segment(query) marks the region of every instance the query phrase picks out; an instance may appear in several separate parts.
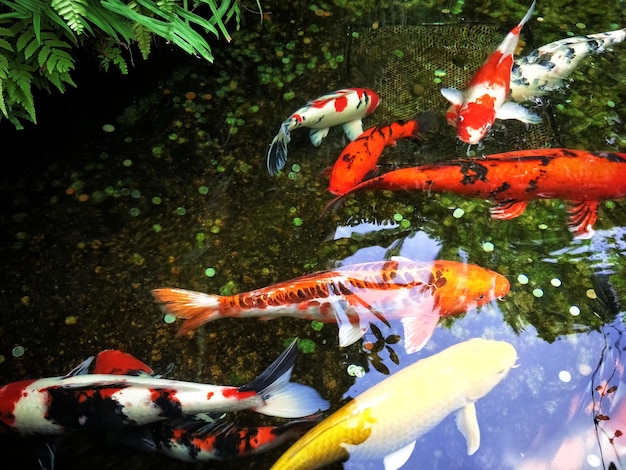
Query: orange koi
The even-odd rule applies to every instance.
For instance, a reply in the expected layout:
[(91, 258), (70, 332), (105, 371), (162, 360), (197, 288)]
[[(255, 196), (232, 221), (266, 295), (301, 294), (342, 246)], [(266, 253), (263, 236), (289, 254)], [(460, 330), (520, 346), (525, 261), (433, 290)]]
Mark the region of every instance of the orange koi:
[(517, 104), (510, 101), (506, 102), (510, 89), (511, 75), (514, 59), (514, 52), (517, 46), (522, 28), (532, 15), (535, 5), (534, 0), (527, 13), (517, 26), (511, 30), (496, 50), (492, 53), (470, 81), (467, 88), (464, 92), (451, 88), (444, 88), (440, 91), (451, 104), (446, 114), (449, 124), (457, 128), (457, 137), (462, 141), (469, 144), (476, 144), (486, 136), (496, 119), (517, 119), (523, 122), (533, 124), (541, 122), (541, 118), (536, 114)]
[(395, 257), (390, 260), (347, 265), (332, 270), (317, 272), (273, 285), (230, 296), (212, 295), (175, 288), (159, 288), (152, 292), (156, 302), (160, 303), (164, 311), (184, 320), (177, 336), (183, 335), (210, 321), (230, 317), (254, 317), (264, 320), (285, 316), (325, 322), (336, 322), (339, 326), (339, 346), (345, 347), (359, 340), (366, 332), (369, 321), (380, 320), (389, 325), (386, 317), (402, 319), (405, 349), (410, 353), (420, 350), (430, 338), (441, 317), (461, 314), (506, 295), (510, 287), (508, 280), (502, 275), (475, 265), (452, 261), (419, 262), (400, 257)]
[(499, 203), (490, 210), (492, 218), (504, 220), (512, 219), (522, 214), (531, 200), (542, 199), (562, 199), (570, 202), (568, 227), (577, 236), (591, 236), (597, 216), (597, 210), (600, 202), (611, 199), (620, 199), (626, 196), (626, 153), (596, 152), (561, 148), (524, 150), (488, 155), (479, 159), (460, 159), (439, 163), (395, 170), (358, 184), (347, 193), (333, 200), (326, 206), (326, 210), (334, 206), (352, 193), (367, 190), (388, 190), (392, 191), (421, 190), (431, 192), (442, 192), (447, 191), (474, 198), (488, 199)]
[(373, 171), (380, 156), (386, 146), (394, 145), (398, 139), (407, 138), (417, 139), (433, 125), (437, 116), (433, 113), (423, 113), (415, 119), (405, 121), (401, 120), (387, 125), (375, 126), (364, 131), (358, 138), (347, 145), (339, 156), (332, 169), (328, 188), (331, 193), (338, 195), (343, 194), (366, 177), (369, 173)]

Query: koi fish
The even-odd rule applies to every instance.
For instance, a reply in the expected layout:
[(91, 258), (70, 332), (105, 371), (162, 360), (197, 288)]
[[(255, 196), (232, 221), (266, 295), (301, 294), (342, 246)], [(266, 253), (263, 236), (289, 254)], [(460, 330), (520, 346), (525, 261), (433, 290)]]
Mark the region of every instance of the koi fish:
[(313, 145), (318, 146), (329, 132), (329, 128), (341, 124), (346, 134), (351, 141), (355, 139), (363, 132), (362, 119), (375, 111), (379, 103), (379, 95), (370, 89), (362, 88), (349, 88), (338, 90), (311, 101), (296, 111), (287, 119), (283, 122), (279, 131), (270, 144), (266, 163), (269, 174), (274, 175), (285, 166), (287, 159), (287, 146), (291, 139), (291, 131), (301, 127), (311, 128), (309, 136)]
[(451, 104), (446, 114), (448, 123), (457, 128), (457, 137), (462, 141), (469, 144), (476, 144), (484, 138), (491, 128), (496, 119), (516, 119), (525, 123), (534, 124), (541, 122), (541, 117), (518, 104), (506, 100), (509, 93), (514, 51), (517, 46), (521, 30), (533, 13), (536, 0), (534, 0), (527, 13), (518, 25), (511, 30), (496, 50), (492, 53), (470, 81), (467, 88), (464, 92), (451, 88), (442, 88), (441, 93)]
[(270, 286), (231, 296), (212, 295), (175, 288), (159, 288), (152, 292), (156, 302), (160, 303), (163, 311), (185, 320), (179, 330), (178, 337), (208, 322), (229, 317), (254, 317), (264, 320), (287, 316), (303, 319), (339, 323), (339, 346), (346, 347), (362, 338), (370, 321), (380, 320), (389, 326), (386, 317), (401, 319), (404, 330), (404, 345), (408, 354), (420, 350), (430, 338), (441, 317), (457, 315), (506, 295), (510, 287), (508, 280), (502, 275), (475, 265), (451, 261), (419, 262), (400, 257), (389, 260), (341, 266), (333, 270), (317, 272)]
[(570, 202), (568, 227), (577, 237), (592, 236), (600, 201), (626, 197), (626, 153), (594, 152), (562, 148), (542, 149), (523, 150), (489, 155), (479, 159), (458, 159), (435, 164), (395, 170), (358, 184), (345, 194), (331, 201), (324, 210), (330, 209), (352, 193), (367, 190), (388, 190), (392, 191), (419, 190), (431, 192), (442, 192), (447, 191), (474, 198), (488, 199), (499, 203), (491, 209), (491, 218), (509, 220), (520, 216), (526, 208), (529, 201), (539, 199), (562, 199)]
[[(156, 451), (176, 459), (191, 462), (201, 462), (213, 460), (230, 460), (235, 458), (256, 455), (280, 446), (287, 442), (295, 440), (319, 422), (319, 415), (292, 421), (280, 426), (266, 426), (256, 427), (242, 426), (233, 422), (222, 421), (223, 412), (216, 415), (205, 414), (157, 422), (119, 436), (121, 440), (143, 451)], [(151, 368), (131, 355), (118, 350), (107, 350), (99, 353), (93, 373), (105, 374), (144, 376), (144, 375), (157, 376)]]
[(288, 442), (296, 440), (313, 427), (320, 420), (316, 417), (311, 419), (294, 420), (283, 425), (252, 427), (239, 425), (232, 422), (218, 422), (208, 423), (200, 419), (176, 421), (166, 421), (151, 425), (148, 438), (159, 452), (170, 457), (187, 462), (199, 462), (232, 460), (236, 458), (253, 456), (276, 448)]
[(418, 139), (422, 134), (430, 129), (434, 124), (436, 115), (432, 113), (423, 113), (415, 119), (404, 121), (397, 121), (388, 125), (376, 126), (368, 129), (346, 146), (332, 168), (329, 184), (329, 191), (337, 195), (341, 195), (358, 183), (373, 170), (385, 146), (394, 145), (398, 139), (409, 138)]
[(90, 357), (65, 376), (28, 380), (11, 383), (0, 388), (0, 430), (27, 436), (51, 436), (60, 435), (73, 431), (117, 431), (190, 415), (241, 410), (250, 410), (267, 415), (283, 417), (297, 417), (308, 416), (328, 407), (328, 403), (312, 388), (289, 381), (297, 353), (295, 340), (265, 371), (250, 383), (242, 386), (222, 386), (180, 381), (148, 376), (149, 366), (141, 367), (142, 375), (99, 374), (88, 374), (87, 370), (94, 357)]
[(504, 379), (517, 360), (516, 349), (510, 344), (505, 342), (476, 338), (454, 345), (434, 355), (411, 364), (359, 395), (313, 428), (291, 446), (270, 469), (273, 470), (305, 470), (317, 468), (339, 461), (384, 458), (385, 470), (396, 469), (404, 465), (412, 453), (417, 439), (426, 434), (450, 414), (456, 412), (456, 424), (466, 439), (468, 455), (474, 454), (480, 446), (480, 434), (476, 413), (475, 402), (487, 394)]
[(522, 101), (541, 96), (562, 87), (565, 79), (572, 73), (582, 60), (592, 54), (604, 52), (612, 46), (626, 40), (626, 28), (617, 30), (584, 36), (570, 37), (550, 43), (532, 51), (529, 55), (516, 59), (513, 65), (511, 77), (511, 90), (510, 99), (517, 101)]

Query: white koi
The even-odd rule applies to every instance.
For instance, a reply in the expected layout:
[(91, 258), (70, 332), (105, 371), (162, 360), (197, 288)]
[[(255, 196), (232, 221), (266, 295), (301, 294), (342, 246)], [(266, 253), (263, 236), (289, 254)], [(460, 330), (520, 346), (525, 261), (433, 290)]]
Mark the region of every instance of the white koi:
[(475, 402), (487, 394), (504, 379), (517, 360), (516, 350), (510, 343), (476, 338), (452, 346), (441, 352), (410, 365), (389, 377), (358, 396), (321, 422), (292, 445), (273, 466), (270, 470), (307, 470), (321, 467), (337, 461), (384, 458), (385, 470), (398, 469), (404, 465), (412, 453), (417, 440), (436, 426), (450, 414), (456, 412), (457, 426), (466, 439), (468, 455), (474, 454), (480, 446), (480, 434), (476, 413)]

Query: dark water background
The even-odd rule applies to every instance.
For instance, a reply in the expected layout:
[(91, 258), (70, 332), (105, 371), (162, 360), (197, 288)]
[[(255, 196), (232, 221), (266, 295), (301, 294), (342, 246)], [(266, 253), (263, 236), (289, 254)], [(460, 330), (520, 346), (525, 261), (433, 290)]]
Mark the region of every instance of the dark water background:
[[(174, 378), (222, 384), (242, 384), (257, 376), (283, 349), (285, 341), (296, 336), (313, 342), (315, 351), (299, 355), (293, 379), (313, 386), (337, 408), (349, 398), (385, 377), (371, 366), (359, 343), (339, 350), (334, 324), (317, 331), (306, 321), (285, 318), (266, 323), (251, 320), (226, 320), (210, 324), (191, 337), (175, 339), (176, 326), (166, 324), (149, 291), (158, 286), (174, 286), (214, 293), (241, 292), (339, 264), (401, 255), (416, 259), (454, 259), (475, 263), (506, 275), (513, 285), (507, 299), (447, 323), (436, 331), (426, 350), (409, 357), (400, 354), (401, 367), (459, 341), (478, 335), (510, 341), (518, 349), (520, 368), (477, 405), (483, 440), (478, 454), (467, 458), (463, 439), (450, 418), (419, 441), (409, 468), (515, 468), (532, 457), (547, 459), (571, 431), (596, 429), (585, 413), (571, 415), (576, 403), (589, 403), (596, 383), (610, 379), (621, 385), (622, 318), (626, 293), (624, 265), (626, 211), (622, 201), (602, 205), (592, 240), (573, 240), (567, 229), (563, 201), (532, 202), (523, 216), (512, 221), (490, 220), (486, 202), (445, 195), (360, 195), (334, 214), (320, 218), (320, 211), (330, 198), (325, 171), (345, 145), (337, 127), (318, 149), (307, 143), (306, 131), (294, 132), (289, 163), (299, 163), (299, 171), (270, 178), (264, 168), (265, 152), (280, 123), (309, 99), (351, 84), (340, 56), (345, 54), (347, 26), (402, 21), (381, 9), (365, 10), (369, 2), (354, 2), (349, 9), (331, 3), (316, 5), (331, 16), (319, 16), (306, 2), (270, 2), (264, 5), (265, 21), (250, 12), (230, 45), (215, 43), (215, 63), (211, 65), (160, 45), (147, 63), (138, 63), (127, 78), (98, 72), (91, 57), (82, 57), (75, 79), (79, 87), (61, 96), (36, 96), (39, 124), (17, 133), (3, 122), (5, 171), (0, 179), (2, 277), (0, 285), (0, 383), (29, 378), (63, 375), (87, 357), (109, 347), (128, 351), (158, 371), (175, 362)], [(565, 147), (626, 151), (624, 76), (626, 45), (584, 63), (569, 89), (544, 101), (553, 107), (557, 130)], [(540, 2), (536, 9), (545, 21), (528, 23), (528, 43), (536, 46), (562, 37), (610, 30), (626, 25), (624, 4), (610, 1), (601, 11), (582, 2)], [(145, 455), (126, 448), (109, 436), (70, 436), (62, 442), (57, 455), (57, 468), (186, 468), (193, 467), (158, 455)], [(526, 5), (511, 7), (508, 2), (420, 5), (417, 10), (440, 19), (442, 8), (460, 7), (463, 13), (453, 17), (503, 23), (503, 34), (522, 17)], [(210, 468), (269, 468), (283, 449), (231, 463), (206, 464)], [(6, 437), (0, 446), (3, 456), (14, 456), (30, 469), (28, 441)], [(402, 166), (407, 152), (418, 162), (418, 143), (403, 143), (385, 152), (389, 161)], [(370, 371), (357, 381), (345, 371), (354, 363)], [(450, 129), (442, 128), (423, 145), (454, 137)], [(241, 417), (251, 424), (279, 422), (250, 413)], [(393, 3), (394, 8), (415, 8), (414, 2)], [(393, 371), (398, 368), (383, 353), (382, 362)], [(107, 122), (116, 126), (114, 134), (100, 130)], [(466, 211), (461, 220), (451, 216), (456, 207)], [(25, 348), (22, 357), (12, 357), (16, 345)], [(562, 370), (571, 373), (571, 382), (558, 379)], [(409, 223), (392, 223), (394, 213)], [(580, 315), (570, 315), (572, 305), (580, 308)], [(206, 268), (215, 268), (214, 277), (205, 276)], [(373, 114), (365, 126), (377, 123)]]

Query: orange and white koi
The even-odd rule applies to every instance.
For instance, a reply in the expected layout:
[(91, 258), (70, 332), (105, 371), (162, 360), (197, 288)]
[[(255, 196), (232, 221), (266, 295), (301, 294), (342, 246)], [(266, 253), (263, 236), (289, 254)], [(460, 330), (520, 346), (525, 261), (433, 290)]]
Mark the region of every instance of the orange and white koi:
[(526, 56), (516, 59), (513, 65), (511, 76), (511, 88), (510, 99), (517, 101), (523, 101), (542, 96), (563, 86), (565, 80), (585, 58), (592, 54), (603, 53), (612, 46), (624, 41), (626, 37), (626, 28), (617, 30), (583, 36), (565, 38), (539, 47)]
[(398, 139), (407, 138), (418, 139), (423, 133), (428, 131), (434, 124), (435, 118), (434, 113), (423, 113), (415, 119), (404, 121), (397, 121), (387, 125), (375, 126), (364, 131), (358, 138), (347, 145), (339, 156), (332, 169), (329, 184), (329, 191), (334, 194), (339, 195), (343, 194), (373, 171), (380, 156), (386, 146), (394, 145)]
[(270, 144), (267, 156), (267, 169), (270, 175), (274, 175), (285, 166), (287, 159), (287, 146), (291, 139), (291, 132), (301, 127), (311, 128), (309, 138), (314, 145), (318, 147), (329, 132), (329, 128), (338, 125), (343, 125), (344, 132), (351, 141), (357, 138), (363, 131), (362, 119), (375, 111), (379, 103), (379, 95), (370, 89), (362, 88), (348, 88), (338, 90), (311, 101), (296, 111), (287, 119), (283, 122), (279, 131)]
[(442, 163), (395, 170), (363, 182), (354, 187), (347, 193), (333, 200), (326, 206), (325, 211), (336, 205), (349, 195), (358, 191), (375, 190), (403, 191), (408, 190), (420, 190), (430, 192), (451, 192), (461, 195), (495, 201), (499, 204), (491, 209), (491, 216), (496, 219), (509, 220), (520, 216), (526, 208), (529, 201), (539, 199), (562, 199), (570, 202), (568, 227), (578, 237), (592, 236), (600, 201), (626, 198), (626, 153), (598, 152), (561, 148), (547, 148), (514, 151), (498, 154), (487, 155), (479, 159), (462, 159), (446, 161)]
[(438, 260), (430, 262), (419, 262), (400, 257), (395, 257), (390, 260), (342, 266), (332, 270), (313, 273), (270, 286), (231, 296), (212, 295), (175, 288), (154, 289), (153, 295), (164, 311), (184, 320), (177, 336), (182, 335), (208, 322), (227, 317), (254, 317), (264, 320), (285, 316), (324, 322), (336, 322), (339, 326), (339, 346), (344, 347), (354, 343), (364, 335), (370, 321), (380, 320), (388, 324), (387, 318), (400, 318), (404, 328), (404, 346), (408, 353), (420, 350), (431, 336), (441, 317), (461, 314), (507, 294), (510, 287), (508, 280), (502, 275), (475, 265), (452, 261)]
[(477, 144), (486, 136), (496, 119), (516, 119), (526, 123), (533, 124), (541, 122), (541, 117), (516, 103), (506, 101), (510, 90), (511, 72), (513, 65), (513, 55), (518, 43), (520, 33), (525, 23), (530, 19), (535, 7), (535, 0), (520, 23), (510, 31), (498, 48), (492, 53), (470, 81), (467, 88), (464, 92), (451, 88), (442, 88), (441, 93), (451, 104), (446, 114), (449, 124), (457, 128), (457, 137), (462, 141), (469, 144)]
[(517, 361), (516, 348), (505, 342), (475, 338), (454, 345), (436, 354), (416, 362), (397, 372), (356, 397), (313, 428), (291, 446), (272, 466), (270, 470), (308, 470), (322, 467), (338, 461), (384, 459), (384, 468), (389, 470), (401, 468), (411, 456), (417, 440), (435, 427), (451, 413), (456, 413), (457, 426), (466, 439), (468, 456), (474, 454), (480, 447), (480, 432), (476, 414), (475, 402), (484, 397), (506, 377)]

